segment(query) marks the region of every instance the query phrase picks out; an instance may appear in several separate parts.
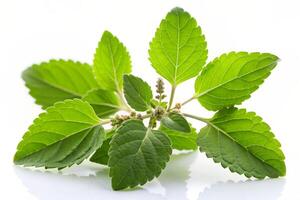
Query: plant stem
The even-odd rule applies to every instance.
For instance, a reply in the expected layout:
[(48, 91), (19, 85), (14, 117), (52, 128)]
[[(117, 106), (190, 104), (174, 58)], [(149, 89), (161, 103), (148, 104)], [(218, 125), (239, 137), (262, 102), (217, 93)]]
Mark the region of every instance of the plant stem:
[[(182, 106), (190, 102), (195, 99), (197, 98), (194, 96), (190, 98), (182, 103), (181, 102), (181, 106)], [(171, 110), (175, 109), (175, 107), (174, 107), (169, 110)]]
[(182, 113), (184, 116), (198, 120), (208, 124), (210, 124), (210, 121), (209, 123), (208, 119), (193, 115), (185, 113)]
[[(101, 119), (99, 124), (102, 125), (108, 124), (112, 122), (112, 119)], [(147, 114), (142, 116), (141, 115), (141, 119), (145, 119), (150, 117), (153, 115), (151, 114)]]
[(192, 97), (182, 103), (181, 102), (181, 106), (182, 106), (190, 102), (195, 99), (195, 96)]
[(132, 112), (131, 108), (127, 105), (126, 101), (123, 96), (122, 92), (118, 91), (117, 93), (121, 101), (122, 105), (121, 109), (128, 112)]
[(211, 122), (210, 123), (209, 119), (200, 117), (198, 116), (193, 115), (185, 113), (182, 113), (184, 116), (198, 120), (203, 122), (219, 131), (225, 134), (227, 134), (226, 132)]
[(173, 85), (171, 91), (170, 100), (169, 101), (169, 105), (167, 110), (169, 111), (171, 109), (174, 97), (176, 88), (176, 85)]
[(151, 114), (145, 114), (147, 115), (143, 115), (141, 118), (141, 119), (145, 119), (151, 117), (153, 115)]
[(102, 125), (108, 124), (111, 123), (111, 119), (104, 119), (102, 120), (101, 120), (99, 124)]

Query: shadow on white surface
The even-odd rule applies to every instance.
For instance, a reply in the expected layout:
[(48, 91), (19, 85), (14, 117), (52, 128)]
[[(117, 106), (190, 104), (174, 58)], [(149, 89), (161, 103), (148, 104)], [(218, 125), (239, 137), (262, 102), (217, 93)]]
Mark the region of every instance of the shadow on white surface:
[(139, 188), (116, 192), (111, 189), (110, 178), (108, 178), (108, 168), (97, 165), (85, 163), (80, 166), (75, 166), (61, 172), (53, 171), (35, 170), (19, 167), (14, 167), (15, 172), (24, 185), (32, 195), (41, 200), (63, 200), (70, 199), (74, 200), (79, 199), (111, 199), (132, 200), (137, 199), (150, 200), (171, 199), (182, 200), (197, 199), (197, 196), (194, 198), (189, 197), (188, 192), (191, 188), (199, 188), (198, 200), (214, 200), (218, 199), (243, 200), (253, 199), (258, 200), (277, 200), (283, 189), (285, 180), (281, 179), (256, 181), (245, 181), (235, 182), (229, 181), (212, 184), (205, 188), (195, 185), (189, 188), (191, 186), (188, 182), (191, 174), (190, 167), (197, 157), (196, 153), (182, 153), (184, 154), (173, 155), (168, 165), (159, 178)]
[(242, 181), (238, 182), (234, 182), (230, 181), (217, 183), (212, 185), (208, 188), (204, 189), (204, 190), (199, 196), (198, 200), (207, 200), (220, 199), (227, 200), (225, 199), (236, 200), (254, 200), (252, 199), (259, 200), (275, 200), (280, 197), (284, 187), (285, 181), (284, 179), (269, 179), (265, 180), (251, 181), (252, 180), (242, 182)]

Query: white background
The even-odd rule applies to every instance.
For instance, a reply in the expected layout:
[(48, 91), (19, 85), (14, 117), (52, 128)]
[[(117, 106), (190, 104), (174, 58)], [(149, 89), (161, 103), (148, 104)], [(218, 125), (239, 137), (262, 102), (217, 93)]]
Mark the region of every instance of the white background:
[[(0, 186), (0, 199), (40, 199), (44, 200), (77, 199), (184, 199), (262, 199), (266, 200), (283, 199), (300, 199), (299, 187), (300, 169), (300, 136), (299, 132), (300, 98), (300, 7), (297, 0), (218, 0), (153, 0), (149, 1), (135, 0), (108, 0), (104, 1), (96, 0), (0, 0), (0, 102)], [(281, 143), (286, 156), (287, 176), (279, 179), (258, 181), (248, 181), (242, 176), (233, 174), (206, 158), (204, 154), (197, 152), (173, 156), (167, 167), (159, 178), (135, 190), (118, 192), (112, 191), (107, 167), (86, 163), (81, 166), (76, 166), (58, 173), (53, 171), (34, 170), (13, 166), (12, 158), (17, 144), (28, 127), (41, 110), (34, 102), (20, 77), (21, 72), (31, 64), (55, 58), (72, 59), (91, 63), (94, 51), (103, 31), (109, 30), (124, 42), (131, 54), (134, 68), (133, 73), (140, 76), (153, 85), (157, 76), (148, 61), (148, 45), (161, 19), (175, 6), (179, 6), (190, 12), (196, 19), (206, 36), (209, 52), (209, 60), (223, 53), (235, 50), (269, 52), (276, 54), (281, 58), (281, 62), (261, 87), (241, 106), (256, 112), (269, 124)], [(193, 94), (193, 79), (179, 86), (176, 94), (177, 102), (187, 99)], [(184, 108), (186, 112), (208, 117), (213, 114), (206, 111), (195, 101)], [(193, 123), (198, 130), (204, 125), (200, 123)]]

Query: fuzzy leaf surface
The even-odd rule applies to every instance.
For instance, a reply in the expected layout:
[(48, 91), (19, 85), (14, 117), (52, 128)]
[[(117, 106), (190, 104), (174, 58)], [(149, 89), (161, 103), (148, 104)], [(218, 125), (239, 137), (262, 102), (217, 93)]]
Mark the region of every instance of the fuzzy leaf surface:
[(181, 150), (196, 150), (198, 146), (197, 143), (197, 137), (198, 135), (195, 128), (191, 128), (191, 131), (187, 133), (188, 132), (183, 132), (171, 129), (168, 128), (161, 124), (159, 128), (159, 130), (166, 134), (170, 139), (172, 144), (172, 148), (174, 149)]
[(115, 92), (99, 89), (89, 91), (86, 95), (84, 95), (82, 99), (90, 103), (91, 107), (92, 106), (98, 117), (103, 118), (111, 115), (115, 113), (120, 110), (121, 106), (120, 105), (119, 99)]
[(140, 78), (132, 75), (124, 75), (123, 80), (124, 78), (124, 93), (127, 103), (134, 109), (138, 111), (146, 111), (147, 109), (151, 107), (151, 100), (153, 97), (151, 87), (144, 81)]
[(108, 153), (110, 146), (110, 142), (112, 137), (115, 132), (115, 129), (114, 129), (112, 130), (111, 130), (106, 133), (106, 137), (103, 143), (99, 149), (91, 156), (90, 161), (96, 163), (104, 165), (107, 165), (108, 163), (109, 157)]
[(91, 155), (95, 150), (101, 146), (105, 135), (102, 127), (99, 123), (99, 119), (92, 108), (88, 103), (78, 99), (66, 100), (62, 102), (58, 102), (53, 106), (47, 108), (46, 112), (41, 114), (38, 118), (36, 118), (23, 137), (22, 141), (18, 144), (16, 153), (14, 158), (14, 162), (19, 165), (61, 169), (72, 165), (81, 163), (85, 159)]
[(189, 133), (191, 131), (190, 126), (186, 119), (180, 114), (178, 113), (172, 112), (168, 114), (161, 119), (161, 124), (162, 124), (166, 127), (170, 129), (182, 132), (186, 132)]
[(48, 62), (44, 62), (40, 64), (32, 66), (28, 68), (22, 73), (22, 77), (30, 91), (30, 95), (35, 98), (37, 104), (41, 105), (43, 109), (53, 105), (55, 102), (62, 101), (66, 99), (81, 98), (84, 94), (90, 90), (98, 87), (93, 75), (91, 67), (87, 64), (76, 62), (69, 60), (51, 60)]
[(144, 126), (143, 122), (139, 120), (130, 120), (123, 123), (121, 127), (117, 129), (117, 133), (114, 135), (110, 144), (111, 146), (109, 150), (109, 159), (108, 164), (110, 168), (110, 175), (112, 178), (112, 186), (114, 190), (121, 190), (129, 187), (131, 188), (138, 185), (142, 185), (156, 177), (158, 177), (168, 161), (172, 152), (171, 144), (169, 138), (161, 131), (148, 129)]
[(96, 79), (100, 88), (104, 90), (110, 90), (119, 92), (122, 91), (123, 79), (123, 75), (131, 73), (131, 62), (129, 54), (126, 48), (119, 40), (119, 39), (106, 30), (102, 36), (95, 53), (94, 58), (94, 68), (93, 68)]
[(198, 144), (201, 151), (206, 153), (207, 157), (212, 158), (215, 162), (220, 163), (225, 168), (229, 167), (230, 171), (245, 175), (247, 177), (263, 178), (267, 176), (273, 178), (285, 175), (286, 171), (284, 160), (285, 158), (283, 153), (280, 148), (280, 143), (275, 138), (269, 127), (262, 119), (253, 112), (248, 112), (244, 109), (229, 108), (218, 112), (209, 122), (207, 126), (201, 129), (198, 139)]
[(234, 105), (240, 104), (246, 99), (250, 98), (251, 93), (258, 89), (258, 88), (269, 75), (272, 69), (277, 65), (278, 57), (268, 53), (258, 53), (236, 52), (227, 53), (222, 55), (211, 62), (206, 66), (196, 80), (195, 85), (195, 96), (204, 107), (209, 110), (217, 110)]
[(98, 163), (98, 164), (107, 165), (108, 163), (109, 158), (108, 153), (110, 146), (110, 144), (111, 138), (107, 139), (106, 139), (101, 146), (92, 156), (90, 159), (91, 162)]
[(152, 65), (157, 72), (159, 74), (166, 79), (173, 85), (177, 85), (193, 77), (197, 76), (205, 63), (207, 58), (207, 45), (203, 34), (195, 19), (191, 15), (180, 8), (173, 8), (161, 22), (150, 45), (149, 54), (149, 58)]

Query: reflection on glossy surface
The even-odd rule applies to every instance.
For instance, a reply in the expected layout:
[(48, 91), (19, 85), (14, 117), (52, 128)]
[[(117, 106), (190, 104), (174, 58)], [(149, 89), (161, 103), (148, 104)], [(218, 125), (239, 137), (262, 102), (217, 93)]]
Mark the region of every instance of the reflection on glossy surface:
[[(117, 199), (132, 200), (136, 195), (140, 195), (147, 199), (163, 199), (162, 195), (156, 194), (152, 194), (143, 189), (138, 188), (134, 192), (128, 191), (124, 191), (116, 192), (112, 190), (110, 184), (110, 180), (108, 177), (108, 170), (104, 169), (97, 171), (94, 175), (91, 169), (82, 169), (87, 171), (88, 175), (65, 174), (50, 172), (44, 172), (16, 167), (15, 171), (23, 183), (34, 196), (41, 200), (55, 200), (78, 199), (89, 199), (93, 200), (105, 198), (113, 199)], [(84, 166), (86, 168), (88, 167)]]
[(230, 181), (213, 184), (211, 187), (207, 188), (200, 194), (198, 199), (201, 200), (223, 199), (238, 200), (242, 200), (240, 199), (247, 200), (275, 200), (279, 198), (283, 189), (284, 183), (284, 179), (275, 179), (271, 180), (270, 179), (266, 180), (254, 181), (234, 182)]
[(165, 191), (164, 195), (166, 199), (175, 200), (173, 199), (188, 200), (187, 193), (188, 188), (187, 187), (187, 181), (190, 177), (190, 167), (197, 157), (197, 153), (195, 152), (191, 152), (193, 153), (184, 153), (176, 155), (173, 155), (169, 163), (166, 168), (158, 179), (161, 185), (164, 189)]
[[(42, 200), (91, 199), (111, 199), (132, 200), (136, 199), (151, 200), (170, 199), (182, 200), (197, 199), (202, 200), (229, 199), (233, 200), (246, 199), (253, 199), (276, 200), (280, 195), (284, 185), (284, 180), (280, 179), (256, 181), (243, 181), (235, 182), (231, 181), (215, 183), (205, 180), (193, 181), (191, 176), (198, 172), (197, 170), (192, 167), (194, 162), (199, 160), (197, 151), (192, 153), (184, 153), (172, 156), (170, 161), (160, 177), (145, 185), (139, 188), (116, 192), (111, 189), (110, 180), (108, 176), (108, 168), (100, 165), (92, 164), (87, 162), (82, 165), (63, 170), (62, 172), (52, 171), (35, 170), (19, 167), (15, 167), (15, 172), (29, 191), (38, 199)], [(206, 173), (211, 173), (208, 169)]]

